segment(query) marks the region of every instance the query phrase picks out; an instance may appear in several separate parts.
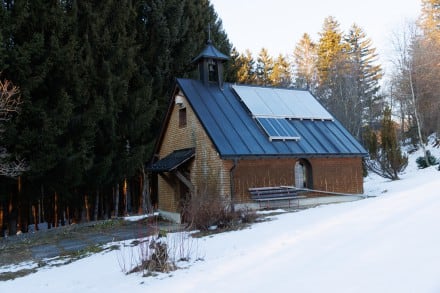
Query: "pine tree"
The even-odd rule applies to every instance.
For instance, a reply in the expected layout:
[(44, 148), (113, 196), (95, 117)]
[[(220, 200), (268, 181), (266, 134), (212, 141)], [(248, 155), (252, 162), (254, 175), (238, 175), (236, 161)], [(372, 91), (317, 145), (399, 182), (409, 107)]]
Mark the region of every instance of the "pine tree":
[[(73, 50), (69, 49), (65, 37), (67, 30), (64, 12), (58, 3), (48, 3), (44, 1), (33, 1), (25, 5), (21, 2), (15, 2), (11, 8), (11, 21), (10, 25), (14, 27), (13, 36), (13, 43), (8, 52), (8, 68), (4, 73), (19, 84), (24, 103), (22, 114), (17, 122), (14, 145), (18, 150), (22, 150), (25, 157), (30, 159), (31, 170), (29, 176), (37, 178), (44, 177), (48, 171), (53, 170), (63, 158), (68, 157), (70, 152), (64, 136), (73, 108), (72, 102), (68, 87), (68, 76), (72, 65), (70, 57)], [(58, 176), (49, 180), (57, 182)]]
[(440, 0), (422, 0), (422, 5), (421, 14), (418, 22), (419, 26), (423, 31), (424, 36), (433, 41), (440, 43)]
[(256, 82), (255, 62), (253, 58), (252, 54), (248, 48), (247, 50), (245, 50), (244, 54), (240, 54), (236, 61), (237, 71), (236, 76), (237, 74), (237, 82), (243, 84), (255, 84)]
[[(29, 159), (31, 170), (22, 176), (23, 192), (30, 204), (44, 198), (47, 221), (58, 224), (59, 214), (69, 206), (72, 213), (81, 214), (81, 210), (90, 218), (102, 213), (101, 202), (108, 215), (114, 206), (115, 214), (119, 214), (118, 198), (111, 196), (120, 193), (119, 186), (124, 186), (124, 207), (129, 208), (128, 202), (145, 202), (145, 196), (130, 200), (125, 188), (145, 180), (144, 164), (150, 157), (159, 124), (174, 84), (174, 77), (191, 77), (195, 71), (191, 61), (205, 45), (208, 37), (208, 23), (211, 27), (211, 37), (218, 48), (227, 55), (232, 47), (213, 8), (209, 1), (137, 0), (123, 2), (114, 0), (97, 1), (85, 0), (41, 1), (11, 1), (2, 1), (0, 8), (0, 63), (3, 76), (20, 86), (23, 103), (22, 112), (5, 134), (9, 148)], [(233, 69), (227, 74), (235, 75)]]
[(315, 44), (306, 32), (296, 46), (294, 52), (294, 57), (295, 79), (295, 87), (307, 89), (314, 93), (317, 85), (317, 53)]
[(14, 178), (20, 175), (28, 169), (27, 163), (22, 159), (15, 159), (13, 155), (6, 149), (3, 134), (6, 130), (8, 122), (16, 115), (20, 112), (21, 104), (21, 99), (19, 93), (19, 89), (9, 81), (0, 81), (0, 176), (10, 177)]
[(325, 19), (322, 30), (319, 41), (317, 45), (317, 65), (318, 75), (320, 87), (324, 89), (331, 88), (333, 84), (331, 79), (331, 75), (337, 63), (341, 57), (341, 52), (343, 52), (344, 48), (342, 41), (342, 34), (340, 31), (340, 24), (335, 18), (330, 16)]
[(350, 72), (350, 65), (348, 55), (348, 48), (347, 44), (343, 42), (343, 36), (339, 28), (339, 23), (333, 17), (329, 17), (324, 20), (323, 30), (320, 34), (320, 39), (317, 46), (317, 58), (318, 86), (316, 92), (318, 98), (335, 117), (351, 132), (349, 123), (351, 122), (349, 113), (356, 113), (353, 109), (358, 106), (354, 98), (354, 90), (352, 86), (354, 79)]
[[(65, 190), (71, 185), (69, 176), (64, 177), (67, 173), (58, 172), (73, 157), (71, 146), (68, 141), (66, 134), (73, 111), (74, 105), (72, 99), (70, 84), (71, 74), (74, 70), (72, 59), (75, 51), (71, 46), (67, 15), (61, 4), (56, 1), (37, 1), (32, 2), (12, 1), (7, 4), (8, 22), (8, 40), (6, 64), (7, 69), (3, 72), (5, 77), (14, 81), (20, 88), (23, 101), (21, 114), (14, 122), (6, 134), (10, 149), (28, 160), (30, 169), (20, 179), (20, 186), (15, 204), (18, 208), (17, 217), (18, 224), (23, 224), (28, 213), (22, 211), (28, 207), (18, 201), (35, 204), (40, 195), (55, 198), (54, 190)], [(52, 216), (46, 221), (58, 224), (56, 214), (51, 212)], [(40, 188), (46, 192), (36, 192), (34, 188)]]
[(352, 95), (351, 110), (346, 113), (350, 122), (347, 126), (355, 136), (359, 138), (362, 125), (365, 123), (372, 127), (373, 123), (376, 122), (380, 114), (380, 110), (382, 102), (380, 96), (376, 95), (380, 89), (379, 82), (382, 76), (381, 71), (381, 67), (377, 63), (377, 56), (376, 49), (372, 47), (371, 39), (367, 38), (363, 30), (354, 23), (345, 38), (345, 40), (349, 47), (348, 55), (349, 61), (349, 74), (352, 78), (353, 83), (345, 85), (352, 89)]
[(1, 5), (0, 3), (0, 75), (3, 69), (5, 69), (6, 64), (6, 60), (5, 59), (7, 55), (6, 51), (7, 43), (6, 41), (8, 37), (8, 21), (9, 23), (8, 16), (8, 12), (5, 7), (3, 2)]
[[(84, 102), (90, 111), (84, 112), (84, 126), (89, 125), (94, 131), (93, 135), (83, 137), (90, 139), (93, 146), (92, 163), (90, 169), (86, 171), (85, 191), (95, 196), (95, 204), (99, 203), (100, 191), (107, 186), (113, 186), (133, 175), (140, 165), (131, 164), (130, 143), (134, 144), (134, 140), (129, 134), (128, 119), (137, 119), (132, 115), (139, 110), (144, 110), (147, 116), (144, 104), (139, 105), (139, 87), (148, 85), (134, 80), (134, 76), (139, 74), (137, 66), (142, 66), (142, 60), (139, 60), (140, 50), (136, 42), (136, 11), (130, 2), (124, 3), (118, 1), (108, 0), (97, 4), (93, 1), (84, 1), (78, 2), (78, 38), (82, 38), (80, 51), (84, 61), (81, 65), (80, 72), (90, 81), (84, 89)], [(149, 103), (150, 97), (144, 95), (145, 103)], [(146, 127), (150, 126), (147, 121), (142, 120)], [(148, 90), (144, 87), (145, 95), (149, 94)], [(130, 106), (139, 107), (134, 109)]]
[(288, 57), (282, 56), (284, 55), (279, 54), (277, 58), (275, 59), (272, 72), (270, 76), (270, 80), (271, 80), (273, 85), (275, 86), (284, 87), (288, 87), (292, 84), (291, 67), (291, 66), (287, 58)]
[(269, 54), (267, 50), (268, 49), (262, 48), (258, 56), (256, 66), (256, 70), (257, 84), (265, 86), (271, 85), (273, 84), (273, 80), (271, 80), (271, 76), (273, 71), (274, 66), (274, 62), (272, 58)]
[(325, 20), (318, 47), (317, 66), (319, 81), (316, 93), (318, 97), (336, 118), (357, 138), (361, 139), (361, 129), (364, 124), (372, 125), (379, 116), (381, 104), (381, 97), (377, 95), (379, 88), (379, 81), (382, 76), (380, 67), (377, 63), (377, 55), (370, 40), (359, 26), (354, 23), (345, 37), (339, 30), (339, 24), (334, 18), (330, 17)]
[[(142, 16), (145, 20), (145, 37), (142, 43), (146, 66), (154, 81), (152, 90), (158, 101), (158, 112), (152, 128), (156, 132), (160, 128), (161, 118), (166, 109), (168, 100), (176, 77), (196, 77), (196, 69), (191, 62), (204, 47), (208, 39), (208, 28), (210, 26), (211, 38), (216, 47), (225, 54), (229, 55), (232, 47), (213, 7), (208, 1), (200, 1), (192, 0), (188, 1), (170, 0), (150, 0), (145, 3)], [(224, 71), (231, 74), (227, 63)]]

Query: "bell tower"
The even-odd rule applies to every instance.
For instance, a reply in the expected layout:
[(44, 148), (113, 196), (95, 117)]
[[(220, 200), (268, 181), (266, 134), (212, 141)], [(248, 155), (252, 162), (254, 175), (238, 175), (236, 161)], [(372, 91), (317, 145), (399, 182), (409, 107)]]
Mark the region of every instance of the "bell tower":
[(209, 33), (209, 37), (205, 47), (201, 53), (196, 57), (192, 61), (193, 64), (198, 64), (199, 78), (204, 84), (217, 83), (221, 89), (223, 85), (223, 63), (230, 59), (229, 57), (222, 53), (216, 48), (213, 45), (210, 36), (210, 31)]

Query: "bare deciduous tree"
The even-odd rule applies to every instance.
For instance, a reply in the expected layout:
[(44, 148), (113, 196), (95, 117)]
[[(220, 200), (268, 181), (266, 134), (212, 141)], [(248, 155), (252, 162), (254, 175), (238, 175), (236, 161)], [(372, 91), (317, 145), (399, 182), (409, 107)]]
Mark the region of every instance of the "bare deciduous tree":
[[(5, 124), (11, 120), (14, 114), (17, 114), (20, 110), (20, 106), (22, 102), (20, 97), (18, 88), (9, 81), (0, 81), (0, 143), (2, 142), (3, 138), (3, 133), (6, 131)], [(28, 166), (24, 159), (18, 158), (13, 158), (12, 156), (2, 144), (0, 144), (0, 176), (16, 177), (25, 171), (28, 170)]]
[(428, 162), (425, 146), (424, 137), (438, 130), (439, 113), (440, 105), (438, 98), (438, 80), (440, 73), (437, 65), (440, 55), (438, 52), (438, 46), (423, 35), (414, 24), (408, 24), (402, 33), (395, 35), (393, 43), (396, 52), (396, 56), (394, 60), (394, 72), (392, 82), (393, 94), (392, 98), (399, 102), (400, 114), (402, 131), (408, 131), (411, 138), (417, 137), (420, 147), (423, 151)]

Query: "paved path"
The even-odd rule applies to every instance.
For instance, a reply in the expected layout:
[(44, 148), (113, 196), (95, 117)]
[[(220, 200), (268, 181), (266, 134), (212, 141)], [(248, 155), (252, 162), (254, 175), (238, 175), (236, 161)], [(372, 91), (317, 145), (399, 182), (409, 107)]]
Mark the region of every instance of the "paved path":
[(18, 263), (27, 260), (39, 261), (44, 259), (56, 257), (62, 255), (68, 255), (91, 247), (97, 245), (102, 245), (110, 242), (130, 239), (134, 239), (151, 235), (160, 231), (165, 231), (170, 232), (184, 229), (181, 225), (165, 222), (145, 223), (145, 221), (132, 222), (117, 220), (114, 225), (109, 221), (102, 221), (61, 227), (33, 233), (24, 233), (20, 235), (4, 238), (0, 238), (0, 266)]

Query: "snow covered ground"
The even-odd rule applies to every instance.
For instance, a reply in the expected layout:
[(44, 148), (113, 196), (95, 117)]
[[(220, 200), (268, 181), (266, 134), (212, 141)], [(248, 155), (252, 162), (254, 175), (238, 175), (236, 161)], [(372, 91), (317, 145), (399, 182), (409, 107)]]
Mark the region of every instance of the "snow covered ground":
[[(401, 180), (393, 182), (376, 176), (369, 176), (365, 182), (365, 192), (376, 197), (354, 202), (323, 206), (294, 213), (284, 213), (273, 217), (272, 221), (255, 224), (251, 228), (202, 238), (191, 244), (194, 255), (191, 262), (179, 264), (185, 268), (170, 273), (145, 278), (138, 274), (125, 275), (121, 270), (121, 262), (128, 266), (133, 252), (129, 248), (97, 254), (63, 266), (40, 270), (36, 273), (11, 281), (0, 282), (0, 292), (148, 292), (347, 292), (440, 292), (440, 172), (434, 167), (417, 171), (415, 159), (420, 153), (410, 156), (410, 163)], [(431, 151), (438, 159), (440, 152), (437, 148)]]

